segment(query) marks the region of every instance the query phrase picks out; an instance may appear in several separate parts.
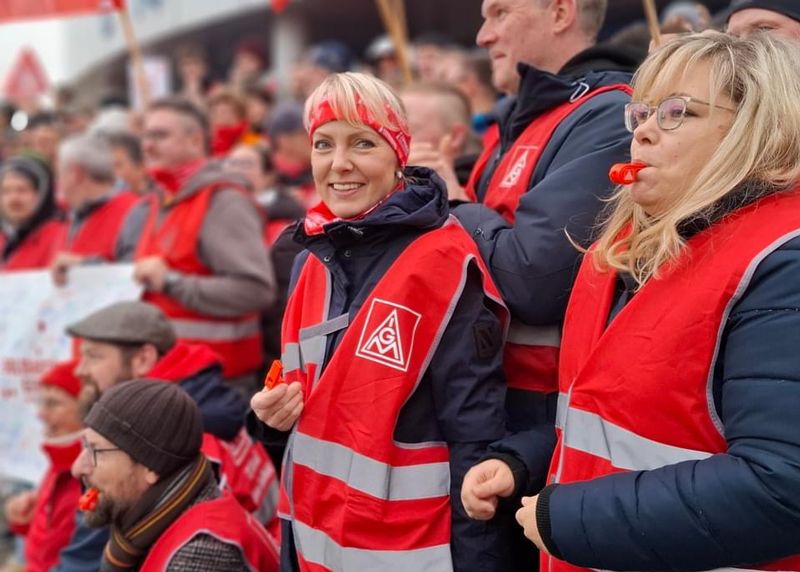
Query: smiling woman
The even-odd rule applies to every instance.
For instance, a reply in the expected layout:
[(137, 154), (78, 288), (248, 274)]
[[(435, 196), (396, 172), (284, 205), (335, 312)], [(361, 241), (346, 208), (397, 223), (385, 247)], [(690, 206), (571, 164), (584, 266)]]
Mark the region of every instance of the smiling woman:
[(458, 491), (467, 467), (484, 453), (489, 443), (505, 434), (505, 387), (501, 365), (501, 351), (507, 317), (505, 308), (469, 234), (449, 215), (445, 184), (429, 169), (406, 166), (410, 140), (402, 104), (386, 84), (365, 75), (348, 73), (330, 76), (306, 102), (306, 121), (313, 144), (312, 161), (314, 179), (323, 203), (310, 210), (294, 238), (308, 250), (296, 259), (292, 291), (283, 320), (282, 359), (287, 382), (253, 396), (252, 409), (265, 424), (282, 431), (295, 427), (287, 452), (283, 481), (282, 569), (294, 571), (316, 566), (344, 572), (428, 570), (501, 572), (513, 568), (500, 524), (469, 522), (458, 501)]

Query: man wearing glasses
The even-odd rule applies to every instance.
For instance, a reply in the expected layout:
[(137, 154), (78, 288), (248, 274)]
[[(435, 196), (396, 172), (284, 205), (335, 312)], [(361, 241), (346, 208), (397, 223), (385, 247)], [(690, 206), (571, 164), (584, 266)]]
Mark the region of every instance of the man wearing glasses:
[(73, 474), (94, 491), (98, 502), (85, 507), (85, 523), (92, 527), (111, 527), (112, 533), (104, 551), (101, 570), (191, 570), (240, 571), (245, 569), (277, 571), (277, 548), (263, 529), (232, 497), (220, 493), (210, 462), (200, 451), (203, 430), (200, 413), (194, 401), (178, 386), (153, 380), (135, 380), (120, 384), (105, 392), (86, 417), (82, 451), (73, 465)]

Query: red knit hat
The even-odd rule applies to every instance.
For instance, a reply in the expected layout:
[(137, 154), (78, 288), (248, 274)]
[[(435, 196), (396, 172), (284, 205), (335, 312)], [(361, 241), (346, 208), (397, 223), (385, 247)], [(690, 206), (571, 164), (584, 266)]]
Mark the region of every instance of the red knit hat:
[(81, 382), (74, 374), (77, 364), (76, 359), (68, 362), (60, 362), (43, 375), (40, 381), (41, 386), (50, 386), (57, 387), (65, 391), (74, 397), (78, 397), (81, 389)]

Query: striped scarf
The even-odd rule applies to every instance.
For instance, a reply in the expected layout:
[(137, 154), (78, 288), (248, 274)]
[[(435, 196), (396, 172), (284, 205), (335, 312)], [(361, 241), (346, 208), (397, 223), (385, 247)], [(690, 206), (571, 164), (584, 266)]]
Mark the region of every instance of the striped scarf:
[(139, 502), (126, 512), (120, 521), (112, 524), (110, 538), (105, 548), (99, 572), (122, 572), (136, 570), (144, 559), (151, 547), (160, 536), (186, 509), (194, 503), (197, 497), (215, 478), (208, 459), (201, 453), (196, 460), (171, 476), (160, 481), (148, 490)]

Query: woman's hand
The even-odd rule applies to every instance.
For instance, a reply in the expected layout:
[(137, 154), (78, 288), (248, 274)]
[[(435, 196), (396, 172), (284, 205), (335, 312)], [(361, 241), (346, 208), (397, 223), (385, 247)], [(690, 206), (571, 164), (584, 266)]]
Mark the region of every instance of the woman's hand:
[(467, 514), (470, 518), (477, 520), (488, 520), (494, 517), (499, 497), (508, 497), (513, 493), (515, 485), (513, 474), (507, 463), (497, 459), (489, 459), (471, 468), (464, 477), (461, 492), (461, 500)]
[(523, 527), (525, 536), (535, 544), (539, 550), (549, 555), (549, 552), (543, 542), (538, 530), (538, 526), (536, 518), (536, 509), (538, 501), (538, 495), (531, 497), (522, 497), (522, 507), (516, 513), (516, 519), (519, 525)]
[(294, 382), (290, 384), (281, 383), (272, 389), (264, 389), (253, 396), (251, 400), (251, 407), (260, 420), (276, 430), (285, 431), (289, 430), (298, 419), (303, 409), (303, 396), (301, 382)]

